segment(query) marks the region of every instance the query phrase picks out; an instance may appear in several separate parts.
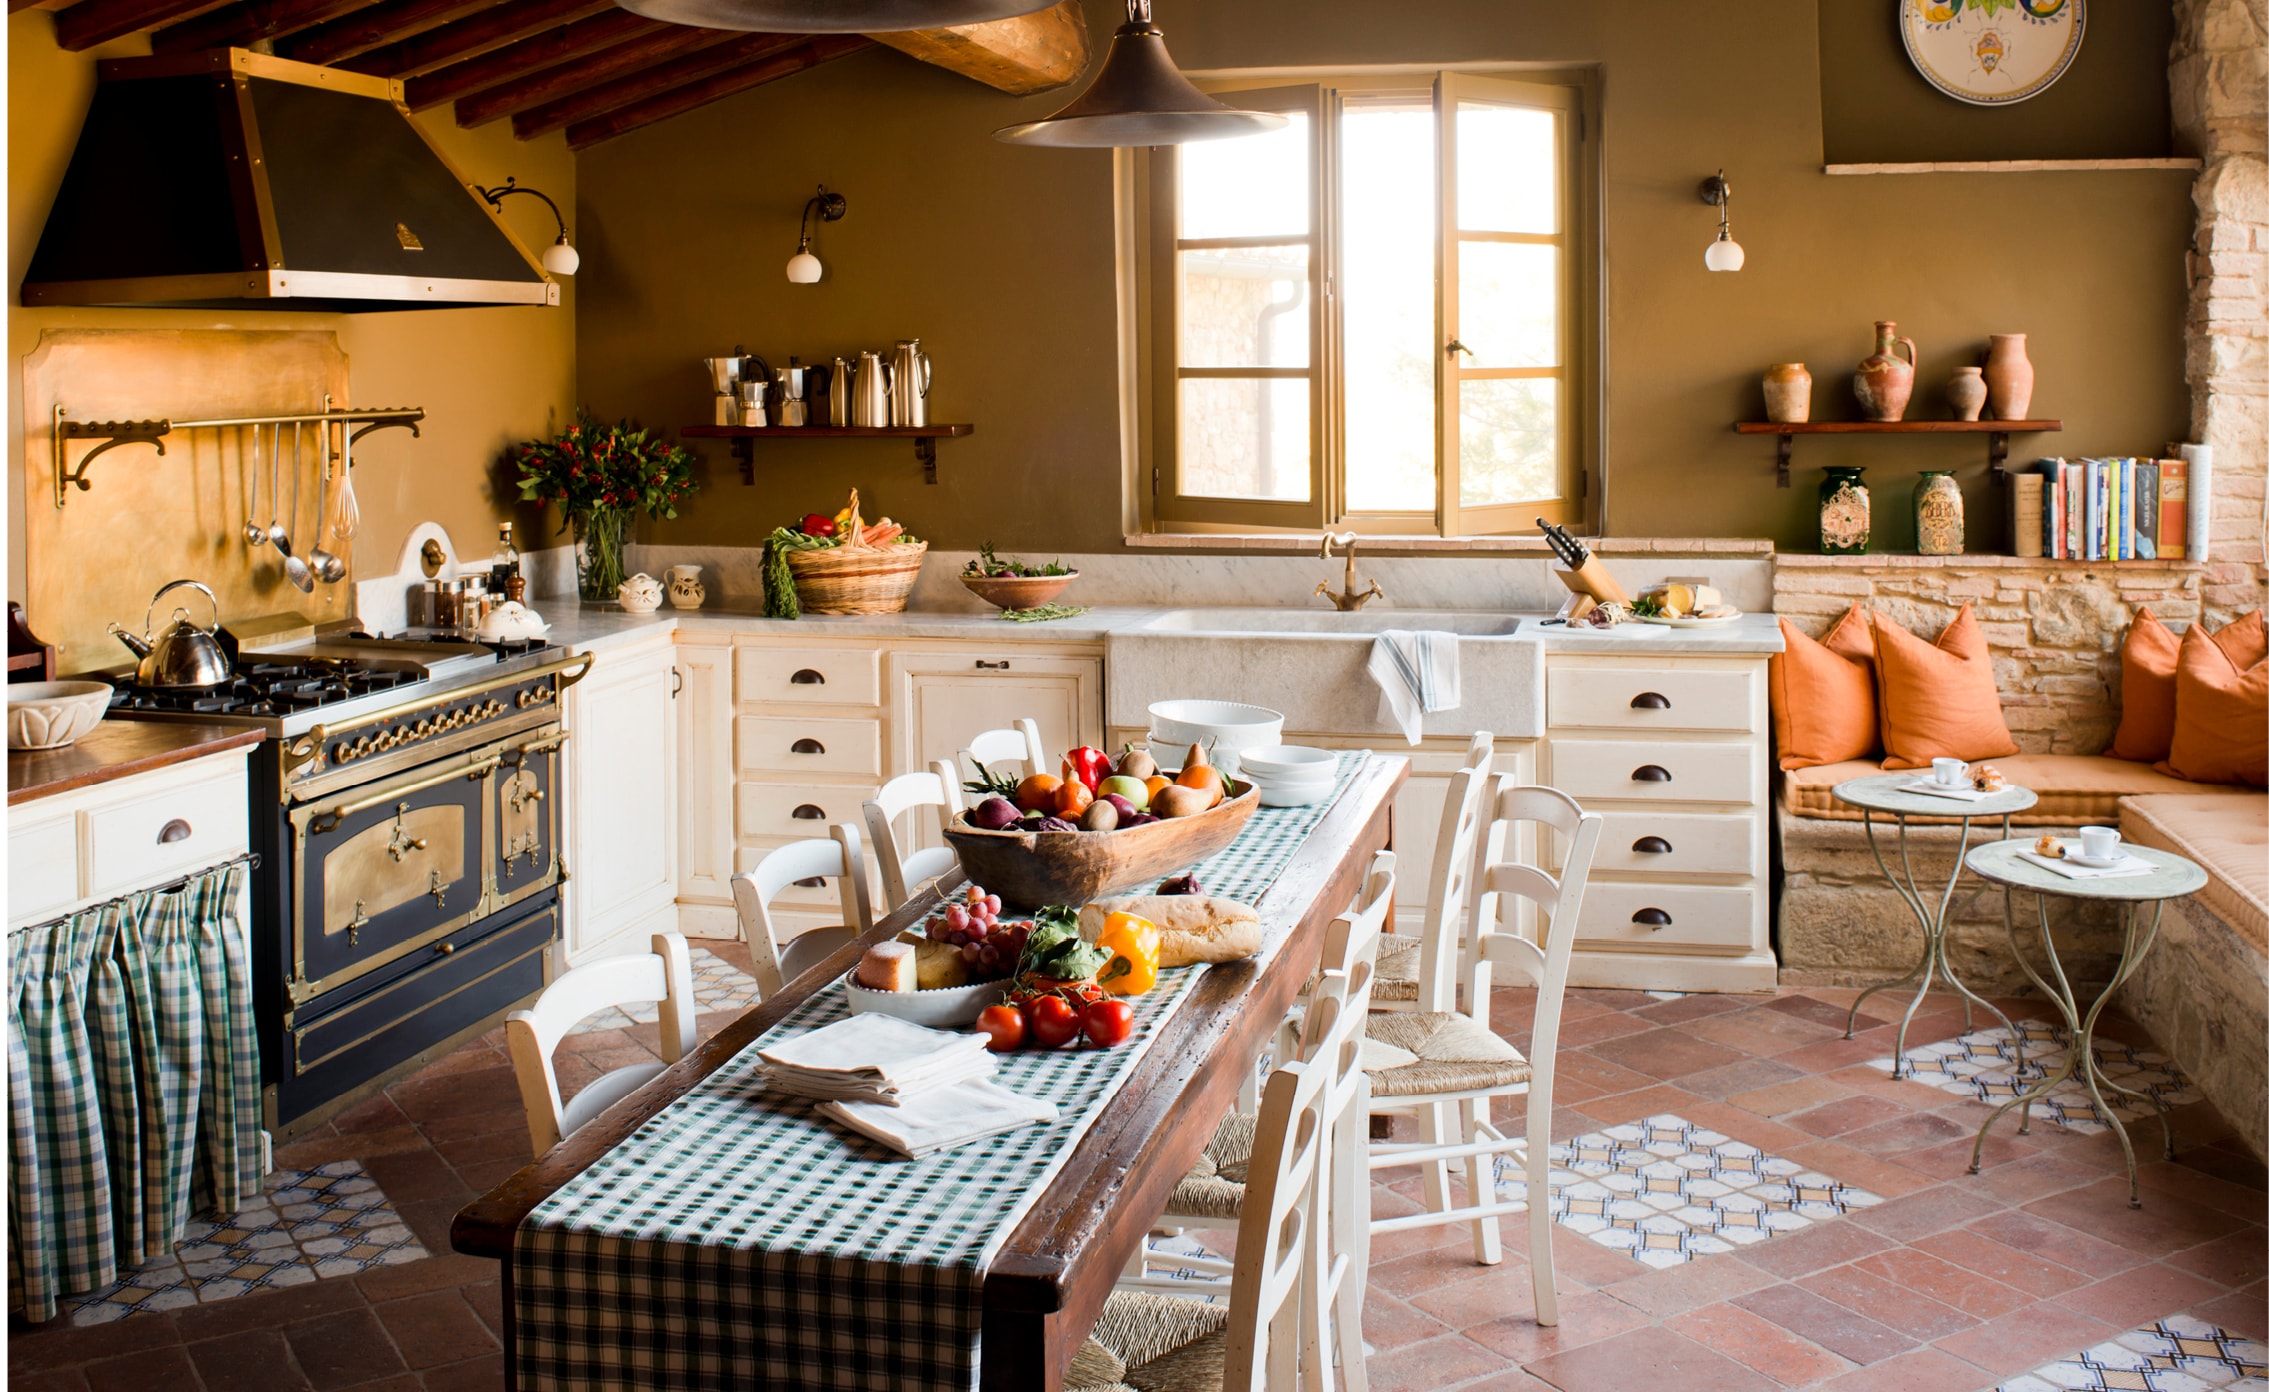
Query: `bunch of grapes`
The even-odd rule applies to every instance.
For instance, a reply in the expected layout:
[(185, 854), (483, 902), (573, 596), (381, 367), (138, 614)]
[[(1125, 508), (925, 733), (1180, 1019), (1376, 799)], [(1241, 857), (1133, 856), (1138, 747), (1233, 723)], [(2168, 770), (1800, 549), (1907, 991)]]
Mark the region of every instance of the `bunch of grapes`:
[(1032, 925), (1027, 921), (1001, 922), (1002, 903), (999, 896), (986, 893), (980, 886), (970, 885), (963, 900), (951, 904), (926, 924), (926, 934), (932, 941), (959, 948), (965, 963), (974, 970), (1000, 975), (1012, 969), (1021, 954)]

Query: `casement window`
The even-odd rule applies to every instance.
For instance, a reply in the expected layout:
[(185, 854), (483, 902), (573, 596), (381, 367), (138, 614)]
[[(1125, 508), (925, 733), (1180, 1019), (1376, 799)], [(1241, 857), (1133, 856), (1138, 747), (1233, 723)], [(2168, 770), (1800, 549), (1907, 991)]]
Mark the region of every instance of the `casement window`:
[(1597, 469), (1597, 231), (1585, 85), (1447, 73), (1351, 77), (1292, 86), (1214, 81), (1208, 86), (1236, 106), (1286, 113), (1287, 127), (1265, 135), (1136, 152), (1137, 292), (1143, 312), (1140, 440), (1151, 494), (1147, 520), (1156, 531), (1242, 530), (1356, 524), (1374, 532), (1469, 535), (1534, 531), (1536, 517), (1581, 527), (1589, 518), (1587, 474)]

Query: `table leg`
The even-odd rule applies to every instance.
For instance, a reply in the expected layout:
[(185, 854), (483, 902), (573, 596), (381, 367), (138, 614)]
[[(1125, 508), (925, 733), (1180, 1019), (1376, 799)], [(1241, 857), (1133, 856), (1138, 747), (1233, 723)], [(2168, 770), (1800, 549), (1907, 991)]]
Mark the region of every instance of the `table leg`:
[[(1902, 988), (1919, 975), (1920, 983), (1906, 1008), (1895, 1039), (1892, 1077), (1899, 1078), (1905, 1067), (1905, 1038), (1912, 1020), (1929, 989), (1933, 976), (1942, 975), (1962, 999), (1966, 1032), (1973, 1023), (1972, 1003), (1983, 1006), (1997, 1017), (2016, 1043), (2019, 1067), (2023, 1068), (2022, 1040), (2005, 1014), (1958, 980), (1944, 951), (1945, 921), (1966, 857), (1972, 819), (1961, 817), (1961, 838), (1951, 869), (1934, 911), (1924, 896), (1909, 851), (1907, 817), (1898, 815), (1898, 847), (1904, 880), (1892, 872), (1877, 840), (1871, 809), (1862, 809), (1869, 847), (1885, 877), (1913, 913), (1926, 941), (1922, 961), (1902, 979), (1869, 987), (1856, 998), (1847, 1017), (1846, 1039), (1853, 1038), (1860, 1008), (1875, 991)], [(2006, 839), (2010, 820), (2005, 815), (2003, 831)]]

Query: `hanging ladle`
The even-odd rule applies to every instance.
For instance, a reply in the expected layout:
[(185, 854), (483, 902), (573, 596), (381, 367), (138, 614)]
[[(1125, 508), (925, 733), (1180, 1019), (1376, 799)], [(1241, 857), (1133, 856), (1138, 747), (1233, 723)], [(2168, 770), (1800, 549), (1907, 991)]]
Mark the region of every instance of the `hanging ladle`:
[(247, 475), (245, 515), (243, 534), (248, 547), (255, 549), (267, 542), (268, 530), (256, 521), (256, 511), (260, 446), (260, 426), (256, 421), (252, 426), (251, 447)]
[[(292, 554), (288, 530), (281, 521), (271, 523), (269, 534), (271, 542), (283, 557), (287, 580), (303, 593), (312, 593), (314, 586), (313, 574), (305, 559)], [(295, 423), (294, 432), (293, 504), (289, 520), (296, 527), (301, 489), (300, 477), (301, 427)], [(275, 483), (272, 474), (272, 485), (278, 502), (281, 496), (280, 484)], [(280, 424), (274, 433), (280, 449)]]
[(336, 583), (345, 577), (347, 568), (344, 559), (325, 549), (321, 543), (328, 517), (325, 488), (330, 470), (330, 423), (322, 424), (322, 445), (319, 476), (319, 490), (316, 532), (317, 545), (310, 554), (309, 561), (316, 577), (327, 583)]

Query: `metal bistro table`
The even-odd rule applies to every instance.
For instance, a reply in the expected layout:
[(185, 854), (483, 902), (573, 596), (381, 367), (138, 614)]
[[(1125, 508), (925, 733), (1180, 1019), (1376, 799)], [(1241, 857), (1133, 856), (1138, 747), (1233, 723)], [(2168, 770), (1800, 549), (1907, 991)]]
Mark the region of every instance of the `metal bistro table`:
[[(2104, 1099), (2103, 1087), (2152, 1103), (2160, 1117), (2167, 1159), (2174, 1156), (2168, 1107), (2155, 1093), (2138, 1092), (2104, 1076), (2093, 1052), (2094, 1028), (2101, 1012), (2119, 987), (2134, 973), (2154, 942), (2165, 901), (2196, 893), (2209, 878), (2201, 867), (2179, 855), (2130, 843), (2122, 849), (2153, 866), (2150, 874), (2094, 879), (2073, 879), (2022, 858), (2018, 853), (2032, 848), (2029, 840), (2013, 838), (1983, 845), (1967, 853), (1964, 863), (1981, 878), (2004, 887), (2004, 924), (2013, 954), (2033, 984), (2057, 1005), (2072, 1039), (2062, 1065), (2033, 1086), (2001, 1103), (1979, 1128), (1969, 1173), (1980, 1172), (1983, 1142), (1994, 1123), (2012, 1107), (2022, 1107), (2021, 1126), (2029, 1125), (2030, 1107), (2077, 1071), (2098, 1112), (2120, 1140), (2130, 1177), (2130, 1208), (2140, 1208), (2136, 1158), (2124, 1124)], [(2082, 1015), (2074, 988), (2063, 969), (2048, 925), (2048, 902), (2051, 896), (2118, 904), (2123, 948), (2112, 979)], [(2036, 897), (2041, 943), (2053, 984), (2037, 971), (2019, 947), (2013, 905), (2014, 891), (2020, 888), (2032, 891)], [(2150, 904), (2149, 923), (2138, 931), (2139, 907)]]
[[(1862, 1003), (1877, 991), (1900, 987), (1920, 976), (1920, 983), (1901, 1020), (1892, 1057), (1894, 1079), (1902, 1075), (1906, 1032), (1935, 975), (1942, 976), (1962, 997), (1966, 1032), (1973, 1022), (1972, 1001), (1992, 1012), (2017, 1043), (2019, 1068), (2023, 1067), (2022, 1040), (2006, 1016), (1956, 977), (1946, 956), (1944, 942), (1947, 913), (1966, 858), (1972, 820), (1999, 816), (2003, 838), (2010, 836), (2011, 817), (2034, 806), (2038, 799), (2031, 790), (2013, 786), (1977, 799), (1959, 799), (1902, 790), (1905, 785), (1927, 776), (1927, 769), (1867, 776), (1839, 783), (1832, 788), (1834, 800), (1862, 809), (1869, 847), (1885, 877), (1913, 912), (1924, 935), (1924, 957), (1905, 977), (1869, 987), (1856, 998), (1847, 1017), (1846, 1039), (1852, 1038)], [(1908, 819), (1914, 815), (1960, 819), (1961, 843), (1934, 909), (1926, 898), (1908, 848)], [(1898, 851), (1904, 882), (1893, 873), (1878, 842), (1874, 817), (1879, 812), (1897, 819)]]

